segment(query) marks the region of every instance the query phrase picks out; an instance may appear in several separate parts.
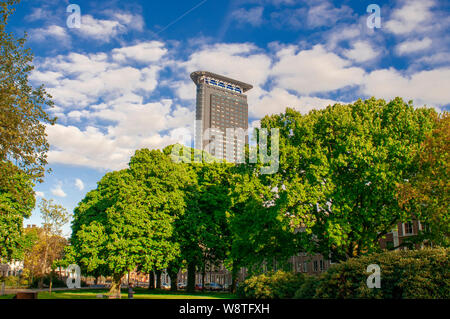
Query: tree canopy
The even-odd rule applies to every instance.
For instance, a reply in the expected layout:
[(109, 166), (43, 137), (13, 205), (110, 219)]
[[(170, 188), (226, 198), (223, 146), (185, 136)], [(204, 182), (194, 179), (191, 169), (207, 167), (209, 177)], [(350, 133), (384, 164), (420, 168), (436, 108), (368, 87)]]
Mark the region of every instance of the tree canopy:
[(359, 100), (352, 104), (330, 106), (323, 110), (315, 110), (305, 115), (288, 108), (284, 114), (268, 116), (262, 119), (261, 126), (267, 128), (280, 127), (280, 172), (267, 178), (271, 187), (277, 187), (279, 197), (275, 203), (279, 213), (289, 219), (293, 226), (299, 230), (302, 238), (302, 245), (307, 251), (321, 253), (325, 256), (331, 256), (335, 260), (341, 260), (380, 249), (378, 240), (387, 233), (399, 222), (408, 220), (408, 213), (400, 207), (396, 194), (397, 190), (396, 185), (409, 179), (414, 175), (417, 169), (413, 156), (422, 146), (423, 141), (434, 126), (435, 111), (428, 108), (414, 108), (412, 102), (406, 103), (398, 97), (388, 103), (374, 98), (365, 101)]
[(30, 50), (25, 47), (26, 37), (17, 38), (6, 30), (8, 19), (14, 11), (13, 5), (19, 4), (19, 0), (6, 0), (0, 2), (0, 236), (0, 258), (10, 259), (20, 258), (21, 250), (20, 239), (22, 235), (22, 226), (23, 218), (28, 218), (35, 204), (35, 196), (32, 188), (35, 182), (42, 182), (47, 161), (47, 153), (49, 145), (46, 139), (45, 126), (54, 124), (56, 120), (47, 114), (47, 109), (53, 105), (51, 97), (42, 86), (35, 88), (30, 85), (29, 76), (34, 68), (32, 64), (33, 56)]
[(71, 241), (76, 259), (85, 272), (113, 276), (115, 284), (111, 291), (117, 292), (120, 279), (126, 272), (138, 268), (147, 272), (165, 269), (171, 261), (179, 255), (179, 244), (173, 240), (173, 222), (183, 214), (185, 206), (183, 188), (188, 181), (188, 175), (184, 168), (174, 163), (160, 151), (143, 149), (136, 152), (130, 161), (128, 169), (107, 173), (98, 184), (97, 189), (88, 193), (75, 210), (74, 219), (72, 226), (73, 231)]
[(431, 241), (433, 244), (448, 247), (450, 243), (449, 239), (450, 233), (450, 209), (449, 205), (450, 199), (450, 119), (449, 113), (445, 112), (434, 118), (436, 123), (435, 128), (429, 135), (423, 143), (422, 147), (415, 155), (415, 160), (418, 167), (417, 173), (403, 183), (398, 184), (398, 196), (401, 206), (410, 213), (410, 217), (421, 221), (423, 227), (419, 233), (414, 239), (413, 242)]

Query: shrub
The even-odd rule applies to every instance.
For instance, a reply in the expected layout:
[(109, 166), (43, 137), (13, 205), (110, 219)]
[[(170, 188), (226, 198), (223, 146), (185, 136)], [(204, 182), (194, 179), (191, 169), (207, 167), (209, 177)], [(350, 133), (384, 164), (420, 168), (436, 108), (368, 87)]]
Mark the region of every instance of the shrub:
[[(67, 287), (66, 281), (58, 278), (59, 277), (53, 276), (52, 277), (52, 287), (55, 288), (63, 288)], [(35, 277), (32, 282), (30, 286), (30, 288), (38, 288), (41, 277)], [(43, 283), (44, 287), (49, 287), (50, 283), (50, 277), (51, 276), (48, 275), (44, 276)]]
[(8, 287), (15, 288), (20, 286), (20, 278), (17, 276), (9, 276), (4, 278), (5, 286)]
[(317, 288), (318, 287), (320, 283), (321, 277), (317, 276), (306, 276), (304, 282), (296, 292), (294, 298), (297, 299), (312, 299), (315, 297)]
[(238, 297), (244, 298), (271, 299), (281, 299), (294, 298), (295, 293), (304, 281), (304, 274), (281, 271), (276, 272), (267, 273), (251, 277), (240, 284), (237, 290)]
[[(357, 258), (353, 258), (329, 268), (316, 288), (316, 298), (384, 298), (388, 299), (419, 298), (450, 298), (450, 273), (448, 253), (449, 249), (441, 248), (429, 249), (385, 252)], [(381, 288), (368, 289), (366, 282), (370, 273), (366, 273), (367, 265), (376, 264), (380, 266), (381, 272)]]

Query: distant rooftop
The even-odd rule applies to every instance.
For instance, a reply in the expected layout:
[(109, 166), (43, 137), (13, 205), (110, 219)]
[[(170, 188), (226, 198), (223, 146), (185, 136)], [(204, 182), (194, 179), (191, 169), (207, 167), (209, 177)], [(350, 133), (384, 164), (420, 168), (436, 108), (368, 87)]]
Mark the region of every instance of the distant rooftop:
[(190, 76), (193, 81), (197, 84), (199, 84), (202, 77), (207, 77), (233, 84), (242, 88), (243, 92), (245, 92), (253, 88), (253, 86), (249, 84), (233, 79), (207, 71), (194, 71), (196, 72), (192, 72)]

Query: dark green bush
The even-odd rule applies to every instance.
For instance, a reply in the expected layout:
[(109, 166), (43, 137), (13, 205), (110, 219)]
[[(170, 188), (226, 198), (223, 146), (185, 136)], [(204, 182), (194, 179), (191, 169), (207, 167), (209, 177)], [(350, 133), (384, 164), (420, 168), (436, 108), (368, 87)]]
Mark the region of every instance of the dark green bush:
[(279, 299), (294, 298), (295, 293), (302, 284), (304, 280), (304, 275), (297, 273), (278, 271), (274, 273), (272, 272), (251, 277), (240, 284), (237, 290), (237, 293), (240, 298), (273, 299)]
[[(62, 288), (67, 287), (66, 281), (62, 280), (55, 276), (53, 276), (52, 279), (52, 287), (55, 288)], [(40, 277), (35, 277), (32, 282), (30, 286), (30, 288), (39, 288)], [(50, 277), (51, 276), (48, 275), (44, 276), (43, 283), (44, 287), (49, 287), (50, 281)]]
[[(384, 252), (352, 259), (333, 266), (326, 272), (316, 289), (316, 298), (384, 298), (389, 299), (418, 298), (422, 299), (427, 298), (450, 298), (450, 273), (448, 253), (450, 249), (438, 248), (431, 249)], [(374, 288), (369, 289), (366, 282), (369, 275), (366, 271), (369, 264), (376, 264), (380, 266), (381, 272), (381, 289)]]
[(305, 276), (305, 279), (303, 283), (300, 287), (296, 292), (294, 298), (297, 299), (312, 299), (314, 298), (316, 294), (316, 290), (320, 283), (321, 277), (317, 276)]
[[(65, 278), (61, 279), (57, 276), (53, 275), (52, 278), (52, 287), (55, 288), (67, 288), (67, 283)], [(39, 287), (40, 277), (35, 277), (32, 282), (30, 286), (30, 288), (37, 288)], [(49, 287), (50, 281), (50, 276), (46, 275), (43, 280), (43, 284), (45, 288)], [(83, 280), (81, 280), (81, 287), (88, 287), (87, 283)]]

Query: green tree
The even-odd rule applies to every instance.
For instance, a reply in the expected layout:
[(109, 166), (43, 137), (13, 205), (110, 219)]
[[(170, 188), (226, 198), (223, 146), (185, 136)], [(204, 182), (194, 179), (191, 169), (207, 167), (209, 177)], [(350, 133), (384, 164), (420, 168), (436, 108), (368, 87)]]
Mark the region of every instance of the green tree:
[[(20, 246), (23, 218), (29, 217), (35, 204), (34, 193), (32, 189), (34, 182), (41, 182), (44, 175), (44, 167), (47, 163), (47, 153), (49, 146), (46, 139), (45, 124), (53, 125), (56, 119), (48, 116), (46, 109), (52, 106), (51, 96), (47, 94), (43, 86), (33, 88), (29, 83), (29, 76), (34, 67), (32, 66), (33, 56), (28, 48), (25, 48), (26, 36), (16, 39), (12, 33), (7, 32), (6, 27), (10, 16), (14, 11), (13, 6), (19, 3), (19, 0), (5, 0), (0, 2), (0, 235), (0, 258), (11, 259), (20, 257)], [(14, 211), (10, 210), (14, 205)]]
[[(231, 187), (230, 182), (230, 176), (233, 165), (226, 163), (214, 161), (212, 156), (202, 151), (176, 145), (165, 148), (164, 153), (172, 155), (172, 160), (187, 169), (191, 173), (190, 182), (184, 189), (184, 195), (187, 206), (184, 215), (175, 222), (175, 237), (180, 246), (182, 259), (186, 261), (188, 272), (187, 290), (192, 292), (195, 288), (195, 271), (200, 271), (204, 280), (206, 272), (220, 265), (229, 257), (231, 246), (231, 236), (229, 223), (231, 200), (229, 195)], [(183, 150), (183, 154), (173, 154), (174, 148)]]
[[(178, 240), (174, 233), (174, 226), (176, 221), (184, 215), (186, 207), (185, 196), (185, 189), (193, 183), (193, 175), (186, 167), (175, 162), (168, 155), (168, 150), (162, 151), (143, 149), (136, 152), (130, 161), (130, 172), (144, 193), (146, 204), (149, 210), (149, 220), (153, 223), (148, 225), (148, 231), (154, 235), (146, 237), (145, 242), (146, 252), (140, 267), (144, 272), (149, 273), (155, 271), (157, 278), (157, 284), (160, 284), (159, 276), (162, 270), (171, 265), (172, 267), (177, 264), (177, 260), (180, 254), (180, 248)], [(172, 276), (176, 270), (171, 268)]]
[(414, 108), (412, 102), (406, 103), (398, 97), (388, 103), (372, 98), (364, 101), (360, 100), (352, 104), (330, 106), (323, 110), (315, 110), (305, 115), (288, 108), (284, 114), (267, 116), (261, 122), (263, 128), (280, 128), (280, 164), (279, 173), (266, 177), (272, 187), (276, 186), (278, 198), (274, 203), (281, 214), (290, 220), (291, 226), (298, 229), (301, 237), (301, 247), (310, 252), (318, 252), (335, 260), (341, 260), (378, 250), (379, 246), (378, 241), (398, 223), (411, 217), (407, 211), (401, 208), (396, 197), (397, 192), (396, 185), (409, 179), (418, 171), (414, 161), (414, 156), (433, 127), (434, 110), (426, 108)]
[(219, 266), (229, 255), (231, 237), (229, 223), (229, 211), (231, 204), (231, 200), (229, 196), (230, 188), (229, 177), (230, 165), (225, 163), (203, 163), (201, 164), (193, 164), (192, 169), (195, 173), (197, 183), (192, 191), (186, 193), (188, 206), (185, 214), (178, 225), (178, 235), (183, 254), (188, 264), (188, 281), (187, 286), (189, 290), (193, 290), (195, 283), (192, 274), (196, 268), (202, 272), (203, 284), (206, 272), (211, 270), (211, 268)]
[(88, 193), (75, 210), (71, 243), (74, 248), (76, 258), (84, 272), (100, 274), (113, 277), (113, 284), (110, 292), (120, 296), (120, 280), (129, 271), (140, 269), (147, 272), (164, 270), (179, 254), (179, 246), (173, 239), (173, 223), (184, 211), (183, 183), (187, 180), (187, 176), (180, 166), (172, 162), (170, 158), (159, 151), (138, 150), (130, 160), (129, 169), (106, 174), (98, 184), (97, 189)]
[(444, 112), (435, 118), (436, 123), (436, 127), (423, 143), (423, 148), (416, 153), (416, 160), (419, 172), (406, 182), (398, 184), (398, 196), (401, 206), (410, 212), (411, 219), (419, 219), (424, 227), (417, 236), (411, 237), (413, 242), (421, 242), (426, 240), (436, 245), (449, 246), (450, 226), (450, 216), (449, 212), (450, 192), (450, 117), (448, 113)]
[[(39, 205), (42, 221), (43, 219), (42, 228), (42, 234), (39, 244), (43, 247), (40, 249), (41, 253), (39, 262), (40, 264), (42, 274), (39, 285), (42, 289), (44, 276), (50, 268), (52, 270), (50, 274), (52, 277), (54, 266), (54, 262), (61, 258), (64, 250), (64, 246), (68, 243), (63, 236), (62, 238), (62, 227), (67, 224), (70, 218), (70, 214), (62, 205), (54, 203), (54, 201), (43, 198), (42, 199)], [(52, 279), (50, 276), (50, 294), (52, 287)]]
[(9, 177), (9, 167), (5, 163), (9, 161), (13, 162), (33, 180), (41, 181), (44, 173), (44, 167), (47, 163), (46, 156), (49, 146), (46, 140), (45, 123), (54, 124), (56, 119), (49, 117), (45, 109), (52, 106), (51, 96), (47, 94), (43, 86), (34, 89), (29, 83), (29, 76), (34, 67), (32, 66), (33, 56), (30, 50), (25, 47), (26, 35), (22, 38), (16, 39), (13, 34), (6, 31), (6, 27), (9, 16), (14, 12), (12, 6), (20, 2), (18, 0), (5, 0), (0, 3), (0, 126), (0, 154), (2, 174), (2, 182)]
[[(138, 198), (139, 190), (126, 170), (106, 174), (98, 184), (97, 190), (89, 192), (85, 199), (78, 206), (75, 210), (72, 231), (71, 245), (74, 247), (76, 260), (82, 269), (89, 274), (104, 271), (101, 275), (112, 276), (113, 282), (110, 292), (115, 295), (120, 297), (120, 281), (124, 274), (136, 267), (139, 253), (142, 253), (141, 243), (142, 239), (140, 229), (145, 221), (142, 217)], [(99, 215), (92, 215), (94, 211), (98, 211)]]
[(32, 183), (26, 175), (26, 174), (19, 170), (12, 163), (8, 163), (4, 166), (8, 166), (10, 172), (14, 171), (16, 173), (10, 176), (7, 182), (12, 184), (6, 188), (0, 185), (0, 259), (10, 260), (15, 259), (21, 260), (23, 257), (24, 242), (23, 227), (23, 219), (31, 216), (31, 212), (35, 205), (35, 198)]

